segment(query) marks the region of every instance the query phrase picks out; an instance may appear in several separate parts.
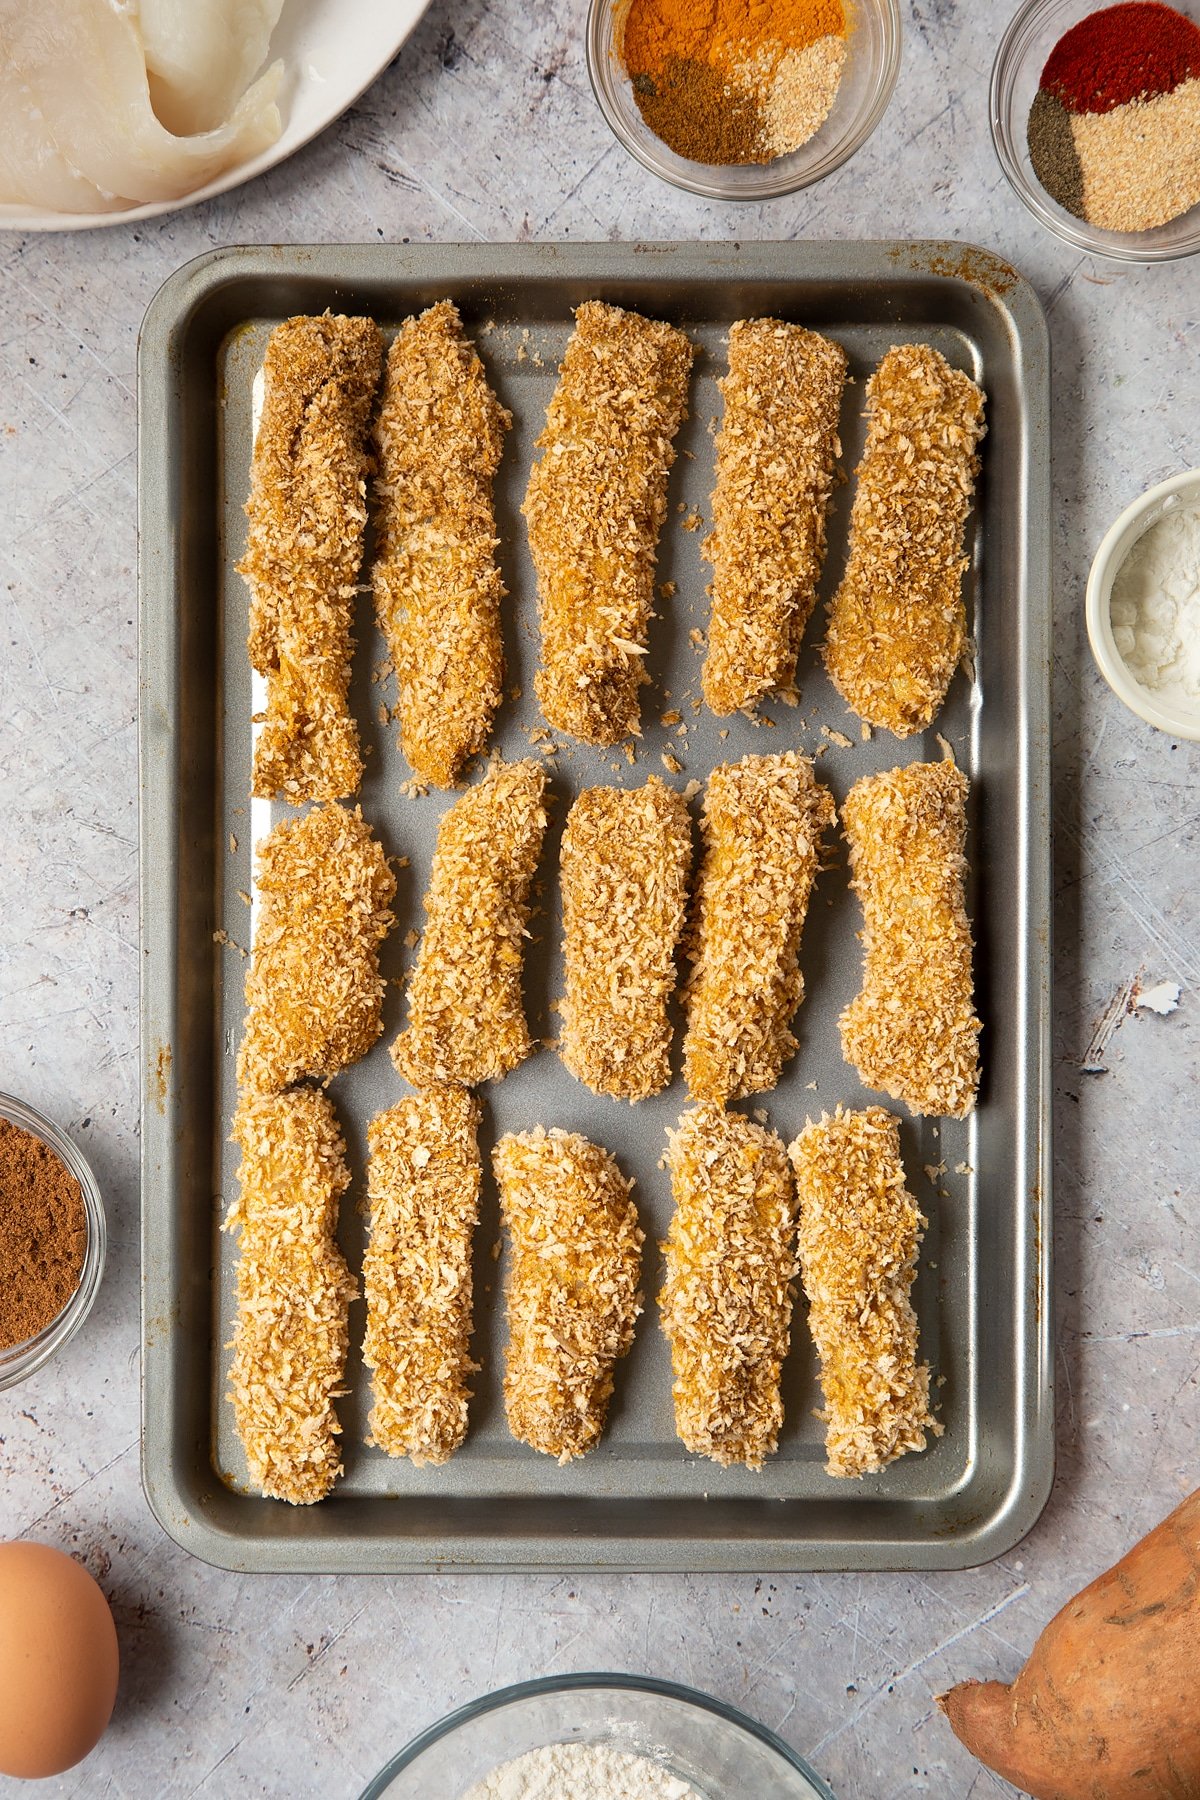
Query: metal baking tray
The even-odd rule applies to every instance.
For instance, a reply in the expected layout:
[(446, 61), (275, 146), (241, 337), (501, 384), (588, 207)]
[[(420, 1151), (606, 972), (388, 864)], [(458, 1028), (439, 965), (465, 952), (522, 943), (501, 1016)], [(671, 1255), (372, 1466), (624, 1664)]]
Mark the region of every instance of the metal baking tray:
[[(1030, 1527), (1047, 1499), (1053, 1476), (1049, 1173), (1049, 806), (1048, 345), (1042, 310), (1023, 278), (987, 252), (949, 243), (291, 247), (218, 250), (175, 273), (149, 307), (139, 354), (143, 979), (144, 1481), (153, 1512), (178, 1543), (212, 1562), (247, 1571), (564, 1568), (785, 1571), (969, 1566), (1007, 1551)], [(497, 738), (506, 757), (530, 754), (537, 644), (533, 580), (518, 508), (575, 304), (596, 296), (678, 322), (702, 345), (660, 550), (659, 580), (678, 584), (653, 629), (638, 759), (558, 741), (541, 910), (526, 977), (534, 1032), (552, 1036), (558, 987), (557, 840), (571, 798), (584, 784), (641, 782), (674, 754), (681, 786), (742, 753), (804, 746), (839, 799), (862, 773), (940, 753), (943, 736), (972, 778), (970, 849), (985, 1076), (980, 1107), (969, 1123), (904, 1122), (905, 1167), (929, 1221), (914, 1297), (946, 1433), (929, 1448), (858, 1484), (825, 1476), (814, 1357), (800, 1300), (786, 1375), (787, 1422), (778, 1454), (760, 1475), (689, 1457), (673, 1435), (668, 1350), (656, 1320), (660, 1240), (671, 1215), (663, 1132), (685, 1105), (682, 1083), (636, 1107), (589, 1094), (547, 1049), (485, 1094), (484, 1159), (498, 1134), (542, 1122), (582, 1130), (610, 1148), (635, 1179), (647, 1233), (645, 1314), (632, 1355), (619, 1367), (609, 1432), (595, 1453), (563, 1469), (508, 1437), (500, 1396), (503, 1317), (496, 1194), (486, 1179), (477, 1266), (477, 1389), (466, 1447), (442, 1469), (416, 1469), (363, 1445), (369, 1390), (355, 1354), (343, 1413), (346, 1475), (323, 1504), (298, 1510), (251, 1494), (225, 1399), (234, 1247), (217, 1227), (234, 1190), (236, 1154), (229, 1142), (245, 961), (214, 932), (246, 947), (252, 846), (272, 808), (249, 804), (251, 687), (245, 648), (247, 592), (233, 568), (244, 541), (254, 379), (270, 328), (285, 315), (329, 309), (369, 312), (387, 327), (446, 294), (455, 298), (514, 422), (498, 487), (510, 687)], [(803, 322), (840, 338), (852, 362), (842, 441), (848, 471), (861, 450), (863, 381), (884, 349), (901, 340), (929, 340), (984, 384), (989, 418), (969, 577), (976, 679), (959, 673), (933, 733), (901, 743), (881, 733), (866, 742), (823, 676), (815, 620), (799, 663), (800, 706), (776, 705), (763, 725), (694, 710), (708, 575), (693, 514), (709, 519), (716, 388), (729, 323), (764, 312)], [(860, 982), (859, 920), (840, 847), (817, 887), (802, 948), (808, 995), (798, 1019), (799, 1051), (775, 1093), (753, 1102), (789, 1140), (812, 1112), (871, 1099), (840, 1055), (836, 1018)], [(406, 856), (384, 971), (398, 977), (409, 962), (443, 794), (406, 797), (395, 729), (378, 720), (393, 688), (372, 678), (384, 653), (363, 597), (353, 695), (368, 754), (361, 804), (391, 853)], [(352, 1268), (362, 1263), (365, 1124), (402, 1091), (386, 1052), (402, 1018), (402, 993), (391, 987), (379, 1046), (332, 1085), (355, 1179), (339, 1229)], [(824, 592), (842, 569), (851, 484), (841, 485), (832, 522)], [(688, 731), (658, 722), (667, 707), (681, 710)]]

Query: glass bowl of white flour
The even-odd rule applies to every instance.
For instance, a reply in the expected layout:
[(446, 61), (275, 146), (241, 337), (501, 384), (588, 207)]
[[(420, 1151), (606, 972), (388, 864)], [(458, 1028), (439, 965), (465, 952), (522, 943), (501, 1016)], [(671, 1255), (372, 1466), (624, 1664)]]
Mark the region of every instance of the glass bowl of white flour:
[(774, 1734), (718, 1700), (674, 1683), (614, 1674), (580, 1674), (525, 1683), (488, 1695), (454, 1712), (407, 1745), (368, 1786), (360, 1800), (508, 1800), (833, 1800), (827, 1787), (791, 1748)]
[(1153, 486), (1121, 514), (1104, 538), (1093, 563), (1087, 587), (1086, 614), (1089, 638), (1098, 669), (1118, 697), (1144, 721), (1178, 738), (1200, 741), (1200, 470), (1190, 470)]

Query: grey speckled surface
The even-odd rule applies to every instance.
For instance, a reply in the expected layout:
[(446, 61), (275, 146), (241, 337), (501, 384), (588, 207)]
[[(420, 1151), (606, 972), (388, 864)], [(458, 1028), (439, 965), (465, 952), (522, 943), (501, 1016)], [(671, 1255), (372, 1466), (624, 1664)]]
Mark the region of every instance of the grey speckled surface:
[[(1200, 972), (1200, 750), (1158, 735), (1125, 712), (1093, 671), (1082, 626), (1083, 586), (1092, 549), (1112, 516), (1145, 485), (1200, 460), (1200, 284), (1194, 262), (1141, 270), (1097, 263), (1045, 236), (1007, 191), (986, 136), (986, 89), (998, 9), (907, 0), (905, 63), (896, 99), (875, 141), (812, 194), (735, 212), (675, 195), (624, 157), (594, 109), (582, 65), (580, 0), (539, 7), (440, 0), (387, 75), (338, 126), (284, 168), (217, 204), (145, 227), (64, 238), (0, 239), (0, 557), (4, 560), (0, 689), (0, 1083), (54, 1115), (88, 1149), (109, 1198), (110, 1270), (89, 1329), (61, 1359), (0, 1402), (0, 1536), (39, 1536), (80, 1553), (111, 1595), (126, 1662), (118, 1711), (102, 1748), (47, 1793), (134, 1796), (352, 1794), (411, 1732), (482, 1689), (537, 1674), (583, 1667), (627, 1668), (690, 1680), (748, 1709), (807, 1752), (842, 1800), (1011, 1792), (956, 1749), (932, 1696), (961, 1675), (1012, 1676), (1046, 1617), (1196, 1483), (1200, 1286), (1196, 1239)], [(946, 235), (983, 241), (1017, 262), (1048, 305), (1055, 356), (1056, 1149), (1060, 1392), (1059, 1486), (1038, 1528), (1012, 1556), (976, 1572), (931, 1577), (307, 1580), (234, 1578), (187, 1559), (154, 1525), (140, 1493), (137, 1450), (137, 981), (134, 564), (134, 356), (143, 306), (171, 268), (215, 243), (317, 239), (732, 236)], [(1094, 1019), (1137, 970), (1183, 985), (1175, 1015), (1130, 1017), (1110, 1042), (1105, 1075), (1079, 1072)]]

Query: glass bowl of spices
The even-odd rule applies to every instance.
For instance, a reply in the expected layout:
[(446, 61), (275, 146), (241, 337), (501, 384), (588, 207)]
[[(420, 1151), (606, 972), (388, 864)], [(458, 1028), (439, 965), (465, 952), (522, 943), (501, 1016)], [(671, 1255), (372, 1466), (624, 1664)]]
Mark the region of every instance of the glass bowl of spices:
[(889, 103), (900, 68), (901, 30), (898, 0), (705, 0), (591, 0), (587, 32), (587, 63), (595, 95), (606, 120), (624, 147), (658, 177), (708, 198), (756, 201), (792, 192), (826, 177), (853, 155), (876, 129)]
[(1200, 250), (1200, 0), (1125, 0), (1120, 4), (1096, 7), (1085, 0), (1026, 0), (1010, 23), (997, 52), (991, 83), (990, 118), (993, 140), (1002, 168), (1018, 196), (1043, 225), (1082, 250), (1124, 261), (1148, 263), (1182, 257)]
[(100, 1284), (106, 1253), (106, 1223), (101, 1197), (91, 1169), (73, 1143), (57, 1126), (20, 1100), (0, 1093), (0, 1391), (14, 1385), (46, 1363), (77, 1332), (90, 1311)]
[(1099, 546), (1089, 577), (1086, 598), (1086, 620), (1091, 647), (1100, 672), (1118, 697), (1143, 720), (1175, 737), (1200, 742), (1200, 468), (1177, 475), (1149, 489), (1119, 516)]

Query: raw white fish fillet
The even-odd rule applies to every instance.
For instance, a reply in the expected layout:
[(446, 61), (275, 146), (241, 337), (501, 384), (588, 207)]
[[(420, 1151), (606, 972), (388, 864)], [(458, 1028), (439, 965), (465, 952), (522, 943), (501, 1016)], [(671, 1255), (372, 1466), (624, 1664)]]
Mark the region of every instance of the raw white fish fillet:
[[(58, 209), (71, 184), (63, 178), (73, 172), (97, 191), (90, 199), (86, 187), (70, 193), (68, 203), (73, 211), (108, 211), (116, 195), (128, 203), (179, 200), (229, 168), (258, 154), (277, 139), (282, 125), (275, 101), (284, 70), (277, 62), (241, 97), (228, 120), (213, 130), (177, 137), (156, 117), (151, 104), (145, 53), (136, 10), (105, 0), (0, 0), (0, 66), (4, 71), (4, 91), (20, 98), (19, 112), (0, 114), (0, 135), (5, 141), (0, 202), (15, 200)], [(8, 166), (13, 163), (23, 191), (9, 191)]]
[(23, 203), (63, 212), (100, 213), (127, 205), (121, 198), (106, 195), (69, 165), (48, 136), (33, 100), (11, 63), (0, 53), (0, 203)]
[(282, 10), (283, 0), (139, 0), (138, 8), (152, 103), (157, 117), (170, 130), (183, 136), (215, 129), (227, 119), (265, 60), (271, 34)]

